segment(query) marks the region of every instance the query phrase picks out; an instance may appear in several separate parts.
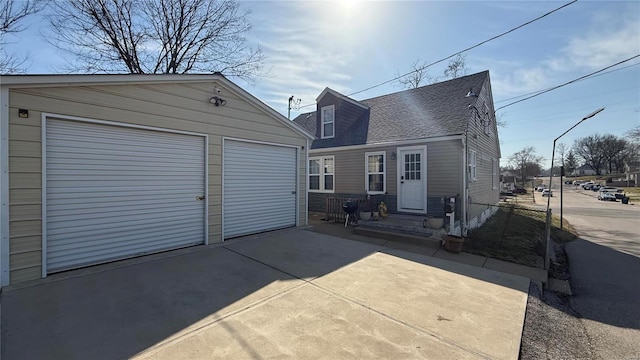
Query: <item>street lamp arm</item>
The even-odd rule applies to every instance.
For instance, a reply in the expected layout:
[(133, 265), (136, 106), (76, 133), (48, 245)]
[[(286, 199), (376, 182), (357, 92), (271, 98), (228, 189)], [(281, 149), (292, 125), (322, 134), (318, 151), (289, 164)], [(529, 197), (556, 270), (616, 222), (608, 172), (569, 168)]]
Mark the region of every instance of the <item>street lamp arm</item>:
[(555, 139), (554, 138), (554, 143), (560, 138), (566, 134), (580, 124), (586, 120), (594, 116), (605, 109), (604, 107), (601, 108), (584, 117), (577, 123), (563, 133)]

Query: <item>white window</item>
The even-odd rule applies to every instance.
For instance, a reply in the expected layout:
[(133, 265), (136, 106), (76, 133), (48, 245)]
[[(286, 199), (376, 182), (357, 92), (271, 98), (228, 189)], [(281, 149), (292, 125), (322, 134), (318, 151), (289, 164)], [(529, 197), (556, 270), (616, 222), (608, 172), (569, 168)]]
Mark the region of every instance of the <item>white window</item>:
[(325, 157), (319, 157), (309, 158), (309, 192), (334, 192), (334, 156), (327, 156)]
[(497, 189), (497, 160), (496, 158), (492, 158), (492, 189)]
[(367, 152), (365, 155), (365, 189), (368, 194), (384, 194), (386, 191), (386, 161), (385, 157), (386, 153), (383, 151), (378, 152)]
[(469, 158), (469, 171), (470, 177), (473, 181), (477, 179), (477, 155), (476, 151), (470, 151)]
[(333, 138), (335, 135), (335, 109), (334, 105), (329, 105), (331, 106), (326, 106), (321, 108), (321, 122), (322, 126), (321, 131), (321, 138)]

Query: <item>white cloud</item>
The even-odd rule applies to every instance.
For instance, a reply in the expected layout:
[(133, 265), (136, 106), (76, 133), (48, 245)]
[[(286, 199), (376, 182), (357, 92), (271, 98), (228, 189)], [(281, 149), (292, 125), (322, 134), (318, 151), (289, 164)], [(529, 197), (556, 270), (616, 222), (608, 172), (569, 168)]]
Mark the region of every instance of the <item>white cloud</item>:
[(636, 55), (640, 53), (640, 17), (634, 12), (628, 12), (623, 15), (611, 13), (599, 13), (593, 16), (587, 30), (574, 37), (566, 39), (557, 52), (536, 62), (497, 61), (492, 59), (483, 59), (479, 61), (492, 69), (492, 80), (495, 97), (506, 97), (523, 94), (544, 89), (603, 68)]

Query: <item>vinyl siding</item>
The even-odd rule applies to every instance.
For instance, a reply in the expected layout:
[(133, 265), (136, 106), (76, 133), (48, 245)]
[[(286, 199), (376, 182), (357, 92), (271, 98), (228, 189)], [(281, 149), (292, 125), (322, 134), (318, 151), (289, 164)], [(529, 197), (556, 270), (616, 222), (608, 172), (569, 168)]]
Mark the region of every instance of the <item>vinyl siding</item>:
[[(43, 112), (55, 114), (199, 133), (208, 134), (208, 175), (209, 243), (221, 242), (222, 138), (229, 137), (297, 146), (301, 148), (307, 145), (304, 137), (279, 122), (225, 87), (223, 83), (209, 81), (182, 83), (142, 85), (106, 85), (9, 89), (9, 192), (10, 278), (12, 283), (39, 278), (41, 274), (42, 233), (41, 194), (41, 116)], [(306, 189), (306, 163), (305, 150), (300, 150), (298, 157), (298, 185), (300, 190)], [(213, 94), (214, 85), (222, 89), (220, 96), (227, 100), (226, 106), (215, 107), (207, 101)], [(304, 191), (298, 191), (299, 222), (303, 226), (306, 218), (306, 197)], [(18, 108), (29, 109), (29, 118), (18, 118)]]
[[(470, 199), (468, 218), (470, 222), (474, 217), (479, 217), (481, 213), (499, 202), (499, 171), (496, 172), (495, 189), (492, 188), (492, 158), (496, 159), (499, 168), (500, 155), (498, 134), (494, 116), (491, 115), (491, 132), (489, 135), (485, 133), (483, 126), (475, 122), (473, 115), (469, 123), (468, 142), (468, 149), (477, 151), (477, 175), (476, 180), (470, 180), (469, 185), (469, 193)], [(482, 112), (484, 102), (486, 103), (490, 114), (493, 114), (493, 100), (491, 97), (490, 81), (485, 81), (484, 86), (480, 92), (476, 105)]]
[[(342, 150), (336, 149), (311, 152), (309, 157), (335, 155), (335, 191), (334, 196), (360, 194), (365, 195), (365, 153), (369, 152), (384, 151), (386, 155), (386, 190), (391, 199), (396, 199), (397, 193), (397, 160), (391, 159), (391, 154), (406, 145), (395, 145), (391, 146), (374, 146), (363, 148)], [(462, 144), (461, 140), (453, 140), (426, 142), (422, 144), (413, 144), (405, 146), (412, 146), (427, 145), (427, 197), (454, 196), (462, 192)], [(396, 203), (389, 208), (395, 210)], [(317, 204), (323, 200), (317, 199)]]

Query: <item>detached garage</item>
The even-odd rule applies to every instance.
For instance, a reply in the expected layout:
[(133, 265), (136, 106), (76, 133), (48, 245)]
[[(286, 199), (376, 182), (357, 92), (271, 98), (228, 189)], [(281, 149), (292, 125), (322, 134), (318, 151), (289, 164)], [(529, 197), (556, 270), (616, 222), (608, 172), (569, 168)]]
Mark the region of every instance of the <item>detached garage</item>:
[(36, 279), (61, 271), (190, 246), (216, 243), (235, 237), (281, 228), (306, 225), (306, 164), (309, 134), (222, 76), (215, 75), (95, 75), (3, 76), (1, 93), (0, 260), (3, 286)]

